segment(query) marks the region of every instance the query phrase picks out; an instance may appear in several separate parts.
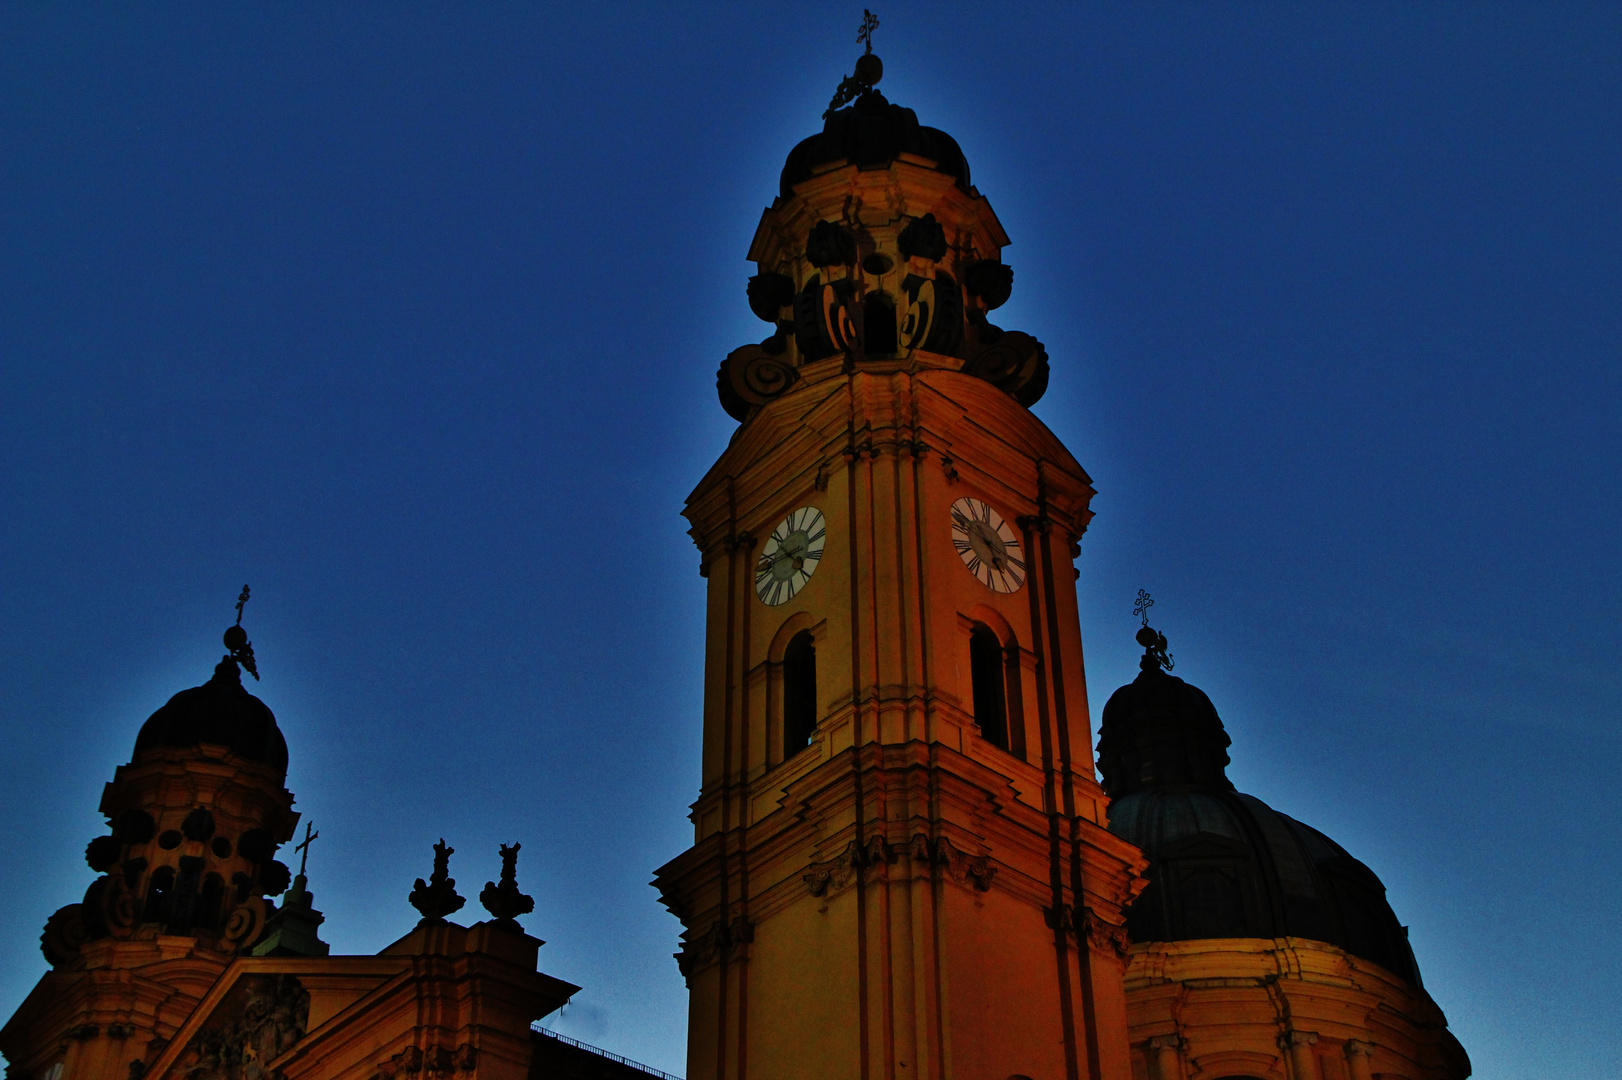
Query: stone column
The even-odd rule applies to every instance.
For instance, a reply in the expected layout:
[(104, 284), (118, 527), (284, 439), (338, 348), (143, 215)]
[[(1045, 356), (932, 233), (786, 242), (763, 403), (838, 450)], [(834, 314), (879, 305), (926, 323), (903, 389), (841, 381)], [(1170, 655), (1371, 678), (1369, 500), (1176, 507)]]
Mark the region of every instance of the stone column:
[(1155, 1080), (1181, 1080), (1181, 1070), (1179, 1060), (1182, 1041), (1176, 1034), (1152, 1038), (1148, 1045), (1155, 1067)]
[(1352, 1080), (1372, 1080), (1371, 1061), (1374, 1045), (1366, 1041), (1349, 1040), (1345, 1043), (1344, 1050)]
[(1290, 1060), (1292, 1080), (1321, 1080), (1312, 1048), (1319, 1038), (1315, 1032), (1291, 1031), (1280, 1038), (1281, 1047), (1286, 1048)]

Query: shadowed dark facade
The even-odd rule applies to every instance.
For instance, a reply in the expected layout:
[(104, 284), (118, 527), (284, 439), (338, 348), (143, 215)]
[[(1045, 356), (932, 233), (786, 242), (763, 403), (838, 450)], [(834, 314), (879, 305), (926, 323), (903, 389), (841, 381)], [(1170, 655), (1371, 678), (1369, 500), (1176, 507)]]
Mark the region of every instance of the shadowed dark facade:
[(1147, 885), (1126, 914), (1133, 956), (1127, 975), (1130, 1020), (1150, 1078), (1172, 1080), (1187, 1075), (1307, 1078), (1395, 1076), (1464, 1077), (1470, 1063), (1420, 982), (1418, 967), (1378, 877), (1330, 838), (1236, 789), (1226, 775), (1230, 740), (1207, 694), (1168, 672), (1165, 638), (1145, 625), (1137, 637), (1146, 650), (1137, 679), (1113, 693), (1103, 710), (1098, 755), (1102, 785), (1110, 797), (1109, 831), (1139, 847), (1149, 859)]
[(1103, 712), (1098, 758), (1104, 786), (1111, 799), (1110, 830), (1141, 848), (1150, 859), (1149, 884), (1129, 911), (1128, 926), (1133, 941), (1175, 941), (1202, 938), (1258, 938), (1301, 937), (1326, 942), (1378, 964), (1418, 987), (1421, 980), (1403, 929), (1386, 900), (1384, 886), (1373, 872), (1325, 835), (1236, 790), (1226, 776), (1228, 737), (1214, 706), (1202, 691), (1154, 664), (1112, 695)]

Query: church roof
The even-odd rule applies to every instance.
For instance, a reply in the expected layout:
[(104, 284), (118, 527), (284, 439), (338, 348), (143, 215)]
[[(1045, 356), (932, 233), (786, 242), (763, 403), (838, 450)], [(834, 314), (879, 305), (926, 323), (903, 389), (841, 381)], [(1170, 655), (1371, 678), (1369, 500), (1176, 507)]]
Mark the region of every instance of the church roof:
[(882, 168), (906, 153), (935, 163), (933, 168), (953, 177), (965, 190), (969, 185), (969, 165), (956, 140), (943, 131), (920, 124), (914, 110), (890, 103), (877, 89), (869, 88), (849, 107), (829, 112), (822, 131), (801, 141), (789, 154), (780, 177), (780, 195), (787, 197), (795, 185), (811, 177), (819, 165), (847, 161), (861, 168)]
[(284, 780), (288, 764), (288, 747), (270, 708), (243, 687), (237, 662), (228, 656), (217, 665), (214, 675), (206, 684), (178, 692), (143, 724), (136, 741), (134, 755), (161, 747), (187, 748), (207, 743), (227, 747), (245, 759), (268, 765)]
[(1163, 670), (1150, 651), (1136, 680), (1116, 691), (1103, 709), (1098, 761), (1104, 787), (1110, 797), (1109, 830), (1141, 848), (1150, 861), (1149, 884), (1127, 914), (1132, 941), (1297, 937), (1326, 942), (1380, 966), (1418, 987), (1421, 981), (1405, 932), (1386, 899), (1384, 885), (1372, 871), (1324, 834), (1235, 789), (1226, 776), (1228, 737), (1212, 702), (1202, 691)]

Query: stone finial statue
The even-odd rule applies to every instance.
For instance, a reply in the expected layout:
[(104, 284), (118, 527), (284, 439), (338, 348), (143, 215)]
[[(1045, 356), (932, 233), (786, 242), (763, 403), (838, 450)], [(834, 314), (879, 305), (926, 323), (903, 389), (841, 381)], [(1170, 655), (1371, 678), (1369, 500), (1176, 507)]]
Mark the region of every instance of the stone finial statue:
[(500, 845), (502, 864), (500, 883), (487, 882), (480, 895), (481, 904), (496, 918), (497, 922), (517, 928), (516, 917), (534, 911), (534, 899), (520, 892), (516, 883), (516, 862), (521, 843), (515, 843), (510, 846)]
[(433, 871), (427, 884), (419, 877), (408, 901), (424, 916), (419, 925), (443, 924), (446, 916), (463, 907), (466, 900), (455, 892), (455, 881), (448, 876), (448, 858), (455, 851), (441, 839), (434, 847), (435, 854)]

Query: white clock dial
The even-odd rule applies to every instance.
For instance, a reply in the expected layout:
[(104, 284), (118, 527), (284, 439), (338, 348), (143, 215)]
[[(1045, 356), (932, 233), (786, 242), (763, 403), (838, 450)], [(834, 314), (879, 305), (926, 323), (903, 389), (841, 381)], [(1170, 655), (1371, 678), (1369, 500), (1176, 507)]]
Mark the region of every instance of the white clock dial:
[(791, 512), (774, 530), (764, 545), (755, 569), (755, 588), (761, 600), (769, 606), (781, 605), (794, 597), (814, 573), (823, 553), (826, 531), (823, 515), (815, 507), (802, 507)]
[(951, 509), (951, 519), (953, 544), (965, 565), (982, 583), (999, 593), (1011, 593), (1022, 587), (1026, 574), (1026, 565), (1023, 551), (1012, 529), (996, 511), (980, 500), (966, 497), (954, 502)]

